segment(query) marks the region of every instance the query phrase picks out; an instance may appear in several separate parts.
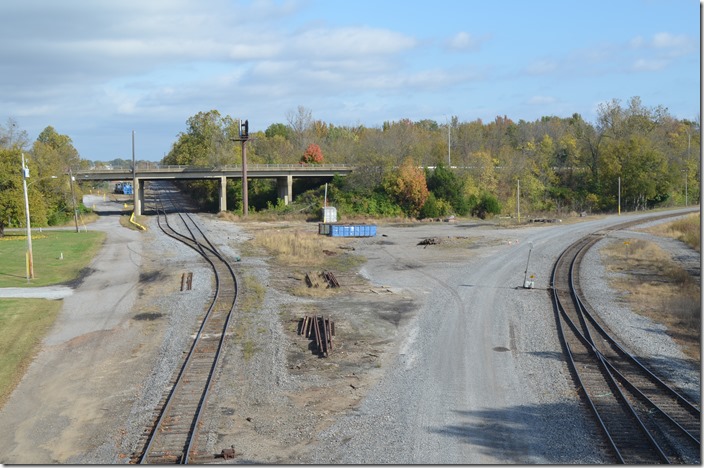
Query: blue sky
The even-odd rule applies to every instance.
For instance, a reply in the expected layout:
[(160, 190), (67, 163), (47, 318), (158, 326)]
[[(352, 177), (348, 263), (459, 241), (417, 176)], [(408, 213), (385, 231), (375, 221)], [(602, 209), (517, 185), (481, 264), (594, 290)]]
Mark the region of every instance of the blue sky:
[(236, 118), (249, 119), (251, 131), (264, 130), (273, 123), (287, 123), (287, 115), (303, 105), (316, 119), (337, 125), (381, 126), (384, 121), (432, 119), (442, 123), (454, 115), (462, 122), (505, 115), (514, 120), (534, 120), (546, 115), (565, 117), (578, 113), (593, 123), (599, 102), (640, 96), (644, 106), (664, 106), (677, 118), (698, 119), (700, 110), (700, 3), (695, 0), (456, 0), (326, 0), (237, 1), (229, 0), (129, 0), (91, 2), (83, 0), (2, 0), (0, 10), (0, 126), (12, 117), (32, 140), (48, 125), (71, 137), (82, 158), (96, 160), (131, 157), (131, 132), (135, 130), (137, 159), (159, 160), (168, 152), (190, 116), (213, 109)]

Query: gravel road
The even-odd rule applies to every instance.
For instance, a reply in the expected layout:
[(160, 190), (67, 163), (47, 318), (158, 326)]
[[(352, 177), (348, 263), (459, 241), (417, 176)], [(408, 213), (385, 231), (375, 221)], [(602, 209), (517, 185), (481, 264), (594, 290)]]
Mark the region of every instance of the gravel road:
[[(247, 316), (253, 333), (260, 337), (254, 356), (245, 359), (237, 339), (228, 347), (208, 408), (209, 445), (215, 454), (232, 443), (238, 452), (235, 463), (400, 464), (587, 464), (604, 462), (593, 448), (596, 440), (563, 359), (547, 288), (555, 257), (579, 236), (641, 215), (587, 219), (582, 222), (500, 229), (486, 222), (379, 225), (377, 237), (353, 241), (354, 253), (368, 259), (357, 274), (370, 292), (337, 296), (329, 301), (295, 297), (275, 286), (290, 280), (291, 273), (271, 266), (264, 257), (241, 253), (253, 225), (228, 223), (210, 216), (199, 216), (218, 248), (231, 257), (243, 256), (235, 273), (251, 275), (269, 288), (260, 310)], [(131, 308), (125, 298), (112, 304), (126, 306), (115, 318), (105, 311), (99, 341), (66, 313), (19, 387), (0, 414), (0, 463), (125, 463), (177, 364), (211, 286), (207, 270), (193, 253), (164, 238), (149, 219), (149, 232), (137, 235), (142, 247), (120, 248), (138, 253), (139, 260), (126, 267), (136, 279)], [(654, 327), (643, 327), (637, 315), (624, 311), (615, 327), (627, 329), (640, 354), (679, 360), (670, 377), (699, 397), (699, 364), (687, 361), (674, 343)], [(328, 360), (315, 359), (303, 350), (289, 326), (290, 318), (312, 307), (330, 309), (340, 327), (339, 347)], [(587, 295), (592, 305), (609, 304), (610, 293), (598, 253), (589, 256)], [(183, 271), (194, 271), (194, 290), (186, 293), (176, 288)], [(439, 245), (419, 246), (418, 241), (433, 236), (443, 241)], [(534, 277), (535, 289), (521, 289), (525, 275)], [(75, 337), (63, 343), (66, 326), (74, 330)], [(81, 416), (79, 408), (89, 408), (88, 416)], [(80, 297), (81, 285), (71, 297)], [(81, 375), (81, 385), (71, 382)]]
[[(580, 235), (638, 216), (622, 216), (584, 223), (502, 230), (477, 228), (461, 225), (445, 228), (443, 234), (472, 235), (496, 240), (496, 246), (479, 249), (477, 255), (448, 262), (441, 256), (420, 259), (420, 250), (409, 248), (409, 242), (394, 241), (402, 229), (382, 229), (387, 241), (370, 240), (362, 251), (370, 259), (365, 268), (373, 282), (411, 289), (426, 297), (423, 308), (405, 327), (398, 355), (378, 385), (371, 391), (359, 407), (320, 435), (320, 444), (326, 449), (317, 451), (312, 460), (317, 463), (489, 464), (498, 463), (603, 463), (592, 448), (595, 441), (564, 363), (555, 328), (555, 320), (548, 295), (549, 275), (556, 256)], [(687, 361), (674, 343), (653, 328), (635, 326), (622, 320), (617, 329), (628, 329), (630, 339), (640, 342), (639, 353), (675, 356), (681, 364)], [(588, 268), (582, 276), (592, 279), (586, 294), (602, 299), (608, 289), (603, 268)], [(678, 382), (697, 389), (700, 377), (697, 364), (689, 364)], [(436, 226), (410, 228), (417, 239), (439, 235)], [(527, 274), (534, 276), (535, 290), (522, 290), (528, 255), (532, 248)], [(607, 301), (592, 301), (608, 309)], [(630, 321), (640, 316), (629, 313)]]

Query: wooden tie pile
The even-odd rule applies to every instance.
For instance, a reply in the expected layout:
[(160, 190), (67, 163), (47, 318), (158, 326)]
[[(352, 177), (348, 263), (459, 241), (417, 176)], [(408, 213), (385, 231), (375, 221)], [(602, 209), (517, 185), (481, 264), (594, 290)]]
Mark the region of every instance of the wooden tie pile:
[(340, 285), (334, 274), (330, 271), (323, 271), (315, 273), (311, 272), (306, 273), (305, 278), (306, 283), (309, 288), (316, 288), (321, 287), (324, 283), (326, 288), (339, 288)]
[(299, 323), (298, 334), (309, 338), (315, 342), (317, 352), (320, 356), (327, 357), (333, 348), (333, 337), (335, 334), (335, 326), (333, 321), (322, 316), (312, 315), (314, 316), (305, 316)]

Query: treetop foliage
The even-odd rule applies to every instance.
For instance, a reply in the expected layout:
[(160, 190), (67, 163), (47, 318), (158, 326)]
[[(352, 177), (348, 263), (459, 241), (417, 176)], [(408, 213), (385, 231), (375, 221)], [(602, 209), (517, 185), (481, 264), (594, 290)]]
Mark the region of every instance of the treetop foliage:
[[(323, 153), (326, 163), (355, 165), (356, 170), (334, 189), (331, 198), (341, 209), (387, 215), (401, 209), (406, 216), (465, 215), (475, 213), (513, 215), (516, 211), (517, 186), (520, 181), (521, 212), (548, 212), (617, 211), (619, 179), (621, 183), (621, 202), (623, 210), (637, 210), (663, 205), (699, 203), (701, 130), (699, 116), (692, 120), (673, 118), (663, 106), (648, 107), (636, 96), (623, 103), (615, 98), (599, 105), (595, 122), (588, 122), (577, 112), (568, 117), (544, 116), (534, 121), (516, 120), (504, 115), (485, 122), (480, 119), (462, 122), (455, 116), (441, 123), (429, 119), (386, 121), (379, 127), (339, 126), (314, 119), (312, 111), (302, 106), (286, 113), (286, 123), (272, 123), (265, 131), (251, 132), (247, 147), (248, 162), (256, 164), (297, 164), (301, 162), (321, 163)], [(233, 140), (239, 136), (239, 120), (212, 110), (191, 116), (162, 163), (213, 167), (242, 164), (242, 143)], [(11, 119), (0, 127), (0, 159), (17, 168), (20, 151), (25, 151), (37, 175), (45, 176), (84, 165), (68, 136), (60, 134), (49, 125), (29, 148), (28, 136)], [(276, 190), (265, 182), (252, 179), (252, 195), (261, 208), (276, 204)], [(47, 213), (62, 206), (61, 190), (51, 178), (33, 188), (46, 190)], [(6, 208), (0, 210), (4, 223), (18, 224), (16, 212)], [(199, 196), (211, 197), (208, 183), (195, 182)], [(12, 198), (13, 188), (8, 188), (4, 196)], [(228, 194), (237, 194), (232, 185)], [(2, 174), (7, 185), (9, 176)]]

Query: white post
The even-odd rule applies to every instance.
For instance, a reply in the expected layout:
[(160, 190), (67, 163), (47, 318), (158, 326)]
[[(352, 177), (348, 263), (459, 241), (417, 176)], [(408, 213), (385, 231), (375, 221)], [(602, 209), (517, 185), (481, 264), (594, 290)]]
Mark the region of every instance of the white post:
[(618, 180), (618, 215), (622, 214), (621, 213), (621, 179), (619, 175)]
[(23, 183), (25, 207), (26, 219), (27, 243), (27, 254), (26, 258), (27, 280), (34, 279), (33, 264), (32, 244), (31, 237), (30, 216), (28, 198), (27, 185), (26, 180), (29, 176), (29, 172), (25, 165), (24, 155), (22, 152), (22, 167)]

